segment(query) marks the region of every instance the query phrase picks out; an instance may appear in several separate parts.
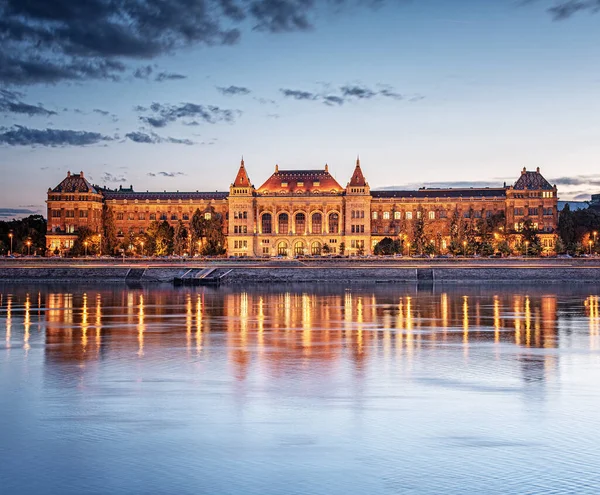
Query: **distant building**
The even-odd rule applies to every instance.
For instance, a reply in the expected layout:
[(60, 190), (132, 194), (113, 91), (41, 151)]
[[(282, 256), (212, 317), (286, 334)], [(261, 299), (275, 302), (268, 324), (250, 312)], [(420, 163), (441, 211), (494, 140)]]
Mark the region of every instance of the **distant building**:
[(208, 219), (215, 212), (223, 215), (227, 254), (234, 256), (273, 256), (318, 255), (327, 251), (348, 254), (370, 254), (374, 246), (385, 237), (396, 237), (412, 242), (415, 222), (420, 222), (427, 240), (433, 244), (437, 252), (447, 252), (453, 236), (452, 229), (470, 224), (475, 230), (487, 219), (504, 217), (499, 234), (509, 236), (513, 244), (520, 242), (520, 233), (528, 220), (536, 230), (547, 253), (554, 249), (558, 216), (556, 187), (548, 183), (538, 170), (529, 172), (524, 168), (514, 186), (493, 188), (394, 190), (371, 191), (358, 158), (353, 173), (346, 187), (342, 187), (329, 172), (327, 165), (322, 169), (298, 170), (280, 170), (277, 165), (273, 174), (257, 189), (251, 182), (242, 159), (234, 181), (227, 192), (137, 192), (133, 188), (110, 190), (91, 185), (82, 174), (69, 174), (57, 187), (48, 190), (48, 223), (47, 246), (51, 252), (67, 252), (76, 240), (78, 229), (85, 226), (97, 235), (101, 232), (103, 208), (111, 210), (119, 236), (144, 234), (153, 221), (166, 221), (173, 225), (181, 222), (187, 227), (197, 209)]
[(599, 211), (600, 211), (600, 194), (595, 194), (591, 196), (591, 200), (589, 204), (589, 208)]

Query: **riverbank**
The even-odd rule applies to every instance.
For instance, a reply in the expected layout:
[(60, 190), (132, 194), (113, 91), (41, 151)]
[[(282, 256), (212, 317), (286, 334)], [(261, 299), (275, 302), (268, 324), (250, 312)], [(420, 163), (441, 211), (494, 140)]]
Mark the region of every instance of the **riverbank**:
[(303, 260), (278, 260), (256, 261), (222, 260), (198, 262), (192, 260), (184, 262), (166, 261), (162, 262), (138, 260), (124, 263), (111, 260), (39, 260), (0, 260), (0, 282), (16, 283), (23, 282), (56, 282), (67, 281), (73, 283), (106, 282), (149, 283), (172, 282), (185, 276), (197, 278), (213, 270), (221, 270), (220, 283), (228, 285), (240, 284), (321, 283), (333, 284), (398, 283), (600, 283), (600, 259), (503, 259), (499, 260), (481, 259), (426, 260), (422, 259)]

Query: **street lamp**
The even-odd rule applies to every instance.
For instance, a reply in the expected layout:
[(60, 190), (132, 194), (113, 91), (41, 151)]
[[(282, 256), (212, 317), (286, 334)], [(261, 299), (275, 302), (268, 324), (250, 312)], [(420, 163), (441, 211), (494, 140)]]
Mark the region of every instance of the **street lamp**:
[(99, 240), (99, 255), (101, 258), (102, 254), (102, 235), (100, 234), (98, 234)]
[(145, 254), (144, 249), (144, 241), (141, 241), (140, 244), (141, 244), (142, 252), (142, 258)]
[(28, 247), (28, 257), (30, 254), (31, 241), (29, 238), (26, 242), (26, 243)]
[(525, 254), (527, 258), (528, 255), (528, 251), (529, 241), (525, 241), (526, 248), (526, 252)]
[(13, 250), (13, 238), (14, 234), (11, 232), (9, 232), (10, 244), (10, 246), (9, 257), (12, 252)]
[(88, 245), (88, 241), (86, 241), (88, 240), (84, 241), (85, 253), (86, 258), (87, 256), (87, 251)]
[(588, 241), (589, 247), (589, 253), (591, 256), (592, 252), (592, 247), (593, 241), (591, 239)]
[(463, 241), (463, 256), (467, 257), (466, 256), (466, 249), (467, 241), (465, 241), (467, 240)]
[(407, 255), (410, 256), (410, 250), (411, 244), (409, 240), (407, 243)]

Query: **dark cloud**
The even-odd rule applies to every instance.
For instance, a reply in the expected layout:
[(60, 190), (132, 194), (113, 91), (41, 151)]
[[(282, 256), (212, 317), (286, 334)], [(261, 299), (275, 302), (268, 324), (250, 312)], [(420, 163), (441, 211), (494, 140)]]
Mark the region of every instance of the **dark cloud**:
[(240, 95), (247, 95), (251, 93), (251, 92), (252, 91), (245, 87), (243, 87), (231, 85), (232, 86), (226, 87), (217, 87), (217, 90), (222, 93), (222, 94), (227, 96)]
[(580, 201), (590, 201), (591, 199), (591, 194), (589, 193), (580, 193), (573, 196), (574, 201), (575, 200)]
[(181, 172), (170, 172), (160, 171), (160, 172), (153, 173), (155, 172), (149, 172), (148, 171), (147, 176), (154, 177), (159, 176), (171, 178), (175, 178), (174, 177), (186, 175), (185, 173)]
[(223, 109), (219, 107), (210, 105), (202, 105), (191, 103), (183, 103), (179, 105), (165, 105), (157, 103), (153, 103), (149, 108), (153, 115), (139, 116), (140, 120), (155, 128), (160, 128), (165, 127), (168, 123), (187, 118), (199, 120), (205, 123), (215, 124), (220, 122), (233, 123), (238, 116), (241, 115), (241, 111), (235, 110)]
[(187, 76), (182, 74), (177, 73), (161, 72), (156, 75), (155, 80), (155, 81), (160, 82), (171, 80), (179, 80), (187, 78)]
[(379, 91), (379, 95), (397, 100), (402, 100), (404, 96), (400, 94), (391, 89), (383, 89)]
[(148, 79), (151, 75), (153, 71), (153, 67), (151, 65), (147, 65), (147, 66), (140, 67), (136, 69), (133, 75), (135, 78), (140, 79)]
[(600, 174), (593, 174), (591, 175), (580, 175), (568, 177), (561, 177), (550, 179), (549, 178), (549, 182), (558, 186), (587, 186), (600, 187)]
[(22, 126), (16, 125), (11, 129), (0, 133), (0, 144), (5, 144), (11, 146), (82, 146), (100, 143), (100, 142), (113, 140), (113, 138), (94, 132), (69, 130), (55, 129), (33, 129)]
[(595, 13), (600, 11), (600, 0), (567, 0), (565, 1), (561, 1), (548, 9), (554, 20), (565, 20), (578, 13), (584, 11), (589, 11)]
[(275, 105), (277, 106), (277, 102), (275, 100), (271, 99), (261, 98), (263, 97), (255, 98), (257, 97), (253, 98), (261, 104), (264, 105), (270, 104)]
[(56, 115), (57, 112), (49, 110), (40, 105), (34, 105), (23, 102), (21, 99), (24, 95), (22, 93), (3, 89), (0, 89), (0, 112), (25, 114), (31, 116), (45, 116)]
[(345, 100), (341, 97), (332, 95), (328, 95), (323, 97), (323, 102), (327, 105), (331, 106), (338, 105), (338, 106), (343, 104)]
[(255, 29), (266, 31), (274, 32), (305, 31), (311, 29), (313, 25), (309, 17), (316, 4), (315, 0), (256, 0), (249, 3), (249, 12), (256, 21)]
[(287, 89), (282, 88), (280, 91), (285, 97), (289, 97), (298, 100), (315, 100), (319, 98), (319, 96), (313, 93), (306, 91)]
[(133, 132), (125, 134), (125, 137), (130, 140), (137, 143), (150, 144), (168, 143), (177, 144), (193, 145), (195, 143), (188, 139), (181, 139), (169, 137), (164, 138), (154, 133), (149, 134), (142, 132)]
[(104, 110), (98, 109), (93, 109), (93, 112), (105, 116), (109, 115), (109, 112)]
[(122, 175), (120, 175), (116, 176), (109, 172), (104, 172), (101, 178), (101, 182), (104, 183), (123, 183), (127, 182), (127, 179)]
[(36, 210), (27, 209), (21, 208), (0, 208), (0, 218), (7, 219), (18, 218), (39, 213), (40, 209)]
[(340, 88), (341, 93), (343, 97), (347, 98), (368, 99), (375, 97), (377, 93), (370, 89), (366, 87), (362, 86), (358, 86), (344, 86)]

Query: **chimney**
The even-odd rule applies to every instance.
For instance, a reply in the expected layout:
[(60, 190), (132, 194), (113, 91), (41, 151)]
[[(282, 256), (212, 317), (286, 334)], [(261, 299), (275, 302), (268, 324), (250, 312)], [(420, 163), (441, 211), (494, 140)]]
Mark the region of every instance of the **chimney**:
[(67, 173), (67, 177), (70, 177), (71, 176), (71, 172), (69, 170)]
[(521, 174), (522, 173), (523, 176), (526, 172), (526, 167), (523, 167)]
[(540, 168), (539, 165), (536, 169), (537, 173), (540, 173)]
[(325, 167), (325, 172), (328, 172), (328, 165), (326, 162)]
[(83, 179), (84, 176), (84, 172), (82, 171), (80, 171), (80, 175)]
[(277, 163), (275, 166), (275, 173), (278, 173), (279, 172), (279, 168)]

